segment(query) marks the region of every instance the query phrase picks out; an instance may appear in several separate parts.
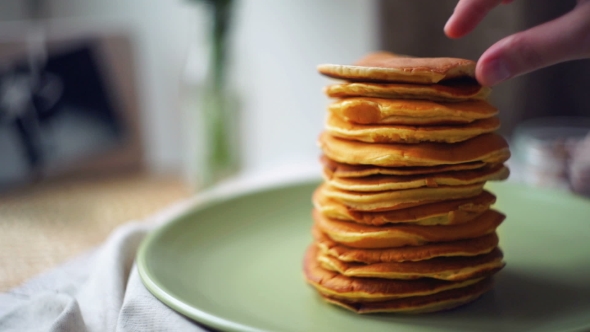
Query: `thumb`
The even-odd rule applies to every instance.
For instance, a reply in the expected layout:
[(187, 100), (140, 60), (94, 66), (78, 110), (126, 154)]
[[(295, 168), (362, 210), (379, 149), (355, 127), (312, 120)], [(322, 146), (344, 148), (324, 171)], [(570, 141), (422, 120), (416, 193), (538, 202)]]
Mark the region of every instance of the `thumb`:
[(477, 80), (483, 85), (490, 86), (494, 85), (513, 77), (518, 76), (548, 66), (565, 61), (590, 57), (590, 1), (580, 4), (570, 12), (554, 20), (505, 38), (490, 47), (480, 58), (477, 64), (476, 71)]

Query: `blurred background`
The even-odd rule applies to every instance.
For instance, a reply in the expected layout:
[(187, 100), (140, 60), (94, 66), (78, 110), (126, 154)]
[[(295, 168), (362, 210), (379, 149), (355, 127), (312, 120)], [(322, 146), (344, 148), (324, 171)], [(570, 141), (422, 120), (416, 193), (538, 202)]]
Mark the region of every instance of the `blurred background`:
[[(318, 63), (350, 63), (370, 51), (380, 49), (419, 56), (452, 56), (476, 59), (490, 45), (504, 36), (558, 16), (572, 8), (575, 0), (548, 2), (542, 5), (530, 0), (499, 7), (469, 36), (460, 40), (446, 39), (441, 29), (455, 6), (456, 1), (361, 1), (355, 0), (287, 1), (279, 3), (268, 0), (233, 1), (197, 0), (155, 1), (146, 6), (142, 1), (4, 0), (0, 5), (0, 62), (4, 89), (19, 89), (17, 73), (39, 71), (38, 83), (28, 91), (34, 99), (37, 120), (31, 114), (3, 111), (0, 129), (0, 154), (3, 158), (0, 182), (4, 187), (28, 180), (76, 172), (142, 168), (158, 174), (189, 173), (198, 167), (193, 157), (206, 147), (198, 146), (200, 125), (208, 120), (197, 116), (203, 106), (198, 102), (206, 97), (202, 86), (212, 82), (207, 66), (224, 66), (224, 84), (231, 89), (232, 109), (226, 120), (237, 119), (231, 130), (235, 133), (240, 172), (255, 172), (280, 166), (313, 162), (319, 154), (314, 141), (321, 130), (326, 100), (320, 88), (328, 82), (314, 71)], [(519, 123), (527, 119), (549, 116), (590, 116), (587, 78), (590, 73), (589, 61), (577, 61), (555, 66), (508, 82), (496, 87), (491, 101), (502, 110), (502, 134), (510, 137)], [(215, 8), (227, 3), (227, 31), (223, 37), (223, 62), (211, 61), (212, 27), (215, 23)], [(81, 114), (73, 108), (86, 109)]]
[[(157, 0), (147, 2), (138, 0), (2, 0), (0, 7), (0, 291), (16, 286), (24, 280), (103, 242), (111, 231), (122, 223), (143, 218), (202, 189), (201, 174), (216, 180), (238, 173), (264, 173), (285, 166), (293, 170), (307, 164), (318, 169), (318, 150), (314, 142), (322, 128), (327, 100), (320, 90), (328, 81), (315, 72), (316, 65), (323, 62), (350, 62), (377, 47), (376, 2), (351, 0), (313, 1), (232, 1), (229, 9), (224, 1)], [(231, 133), (230, 149), (239, 153), (238, 163), (224, 154), (212, 159), (232, 162), (225, 173), (207, 176), (207, 153), (216, 143), (203, 143), (211, 136), (210, 125), (202, 124), (204, 100), (213, 100), (211, 109), (221, 108), (231, 126), (218, 131)], [(219, 106), (218, 99), (206, 96), (224, 94), (234, 102)], [(225, 87), (210, 92), (207, 87), (218, 83)], [(228, 146), (221, 140), (224, 152)]]
[[(321, 131), (328, 101), (320, 89), (329, 82), (314, 70), (319, 63), (351, 63), (370, 51), (381, 49), (419, 56), (452, 56), (475, 59), (494, 42), (507, 35), (560, 15), (575, 6), (575, 0), (549, 1), (522, 0), (494, 10), (472, 34), (462, 40), (448, 40), (441, 31), (457, 1), (401, 0), (152, 0), (4, 0), (0, 4), (0, 226), (7, 239), (0, 241), (7, 248), (21, 247), (24, 232), (40, 250), (20, 250), (21, 272), (4, 263), (15, 257), (9, 252), (0, 257), (1, 274), (5, 289), (27, 274), (35, 273), (103, 240), (117, 224), (144, 216), (230, 176), (318, 167), (319, 150), (314, 142)], [(516, 143), (515, 160), (522, 160), (521, 174), (533, 174), (528, 182), (568, 188), (569, 150), (589, 158), (590, 142), (584, 150), (569, 143), (581, 140), (588, 130), (590, 62), (576, 60), (512, 80), (494, 89), (492, 101), (501, 111), (502, 133)], [(588, 183), (586, 163), (575, 168), (581, 182)], [(527, 124), (526, 120), (558, 116), (576, 118), (540, 120)], [(69, 236), (68, 244), (55, 245), (65, 236)]]
[[(322, 127), (326, 99), (320, 91), (326, 81), (315, 72), (316, 65), (323, 62), (348, 63), (377, 47), (377, 28), (375, 3), (355, 0), (341, 1), (291, 1), (283, 3), (269, 1), (234, 1), (227, 62), (233, 86), (238, 93), (241, 137), (240, 150), (243, 157), (241, 170), (248, 171), (317, 159), (315, 140)], [(208, 48), (209, 36), (210, 10), (206, 1), (154, 1), (147, 5), (138, 0), (114, 1), (68, 1), (60, 0), (32, 1), (10, 0), (1, 2), (2, 38), (8, 43), (17, 40), (27, 44), (27, 29), (34, 29), (31, 19), (31, 3), (42, 6), (39, 23), (47, 40), (99, 38), (103, 43), (124, 39), (126, 44), (118, 54), (111, 54), (101, 73), (104, 87), (114, 98), (125, 99), (115, 112), (132, 114), (132, 121), (139, 126), (141, 164), (149, 170), (158, 173), (182, 172), (185, 162), (183, 153), (188, 143), (184, 140), (182, 88), (185, 84), (187, 57), (193, 62), (207, 62), (207, 51), (190, 53), (191, 47)], [(117, 87), (112, 87), (113, 80), (126, 80)], [(124, 67), (125, 73), (118, 72), (116, 66)]]

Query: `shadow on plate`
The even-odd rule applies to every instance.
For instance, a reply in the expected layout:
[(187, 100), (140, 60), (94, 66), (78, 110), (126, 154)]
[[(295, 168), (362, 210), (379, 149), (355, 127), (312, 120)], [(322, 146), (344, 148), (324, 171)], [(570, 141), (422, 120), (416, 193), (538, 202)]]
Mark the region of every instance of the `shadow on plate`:
[(491, 331), (506, 330), (524, 330), (540, 328), (544, 330), (550, 330), (590, 326), (590, 283), (584, 282), (584, 278), (573, 279), (570, 275), (561, 282), (553, 278), (549, 278), (540, 273), (506, 270), (496, 275), (494, 289), (472, 303), (449, 311), (415, 316), (394, 316), (386, 314), (379, 314), (371, 315), (371, 319), (390, 321), (399, 324), (426, 327), (434, 327), (456, 331), (467, 330)]

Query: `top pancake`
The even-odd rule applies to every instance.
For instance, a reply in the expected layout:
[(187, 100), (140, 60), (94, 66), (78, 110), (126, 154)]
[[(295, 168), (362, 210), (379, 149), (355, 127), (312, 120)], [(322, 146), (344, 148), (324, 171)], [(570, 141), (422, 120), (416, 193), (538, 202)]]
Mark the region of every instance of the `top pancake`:
[(470, 60), (454, 58), (422, 58), (402, 56), (387, 52), (378, 52), (367, 55), (352, 65), (324, 64), (317, 66), (320, 73), (329, 77), (353, 81), (401, 82), (425, 84), (430, 84), (439, 82), (445, 80), (461, 78), (475, 78), (475, 62)]

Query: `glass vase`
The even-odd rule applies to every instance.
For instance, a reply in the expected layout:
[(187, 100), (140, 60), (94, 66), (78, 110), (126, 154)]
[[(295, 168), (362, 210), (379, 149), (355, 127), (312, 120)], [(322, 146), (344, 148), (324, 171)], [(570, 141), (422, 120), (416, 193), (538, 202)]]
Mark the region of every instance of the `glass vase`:
[(185, 176), (193, 189), (197, 191), (210, 187), (223, 180), (236, 174), (240, 170), (241, 159), (239, 145), (239, 108), (237, 94), (230, 84), (225, 63), (225, 54), (221, 54), (223, 49), (219, 40), (212, 38), (211, 45), (206, 46), (198, 45), (191, 47), (186, 60), (181, 91), (182, 106), (184, 115), (185, 139)]

